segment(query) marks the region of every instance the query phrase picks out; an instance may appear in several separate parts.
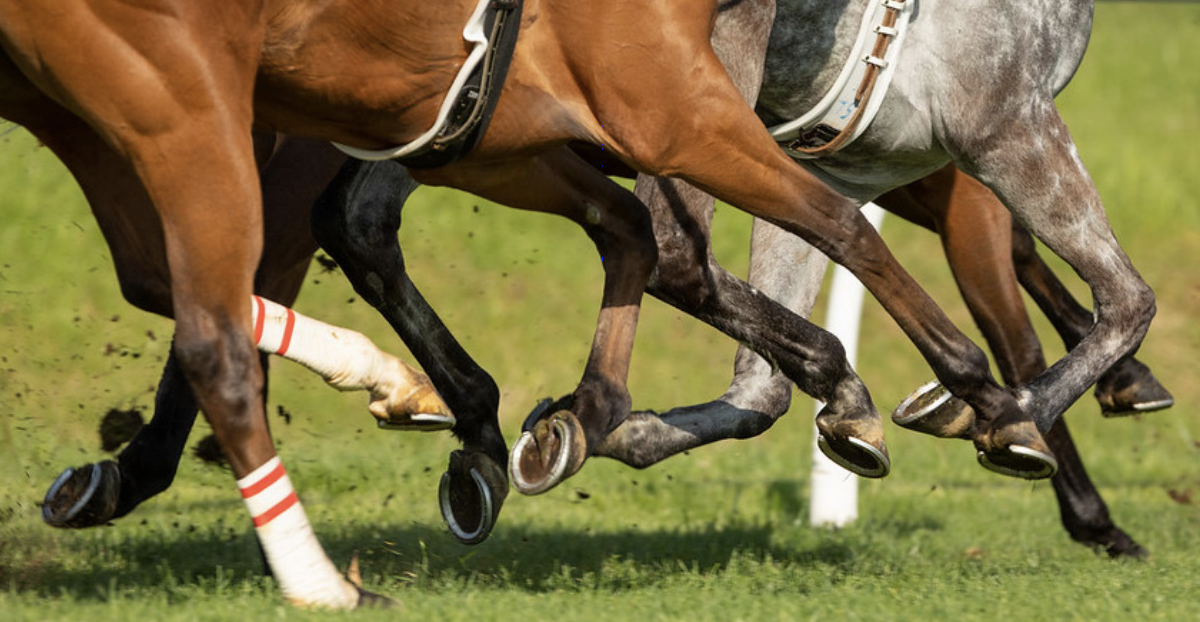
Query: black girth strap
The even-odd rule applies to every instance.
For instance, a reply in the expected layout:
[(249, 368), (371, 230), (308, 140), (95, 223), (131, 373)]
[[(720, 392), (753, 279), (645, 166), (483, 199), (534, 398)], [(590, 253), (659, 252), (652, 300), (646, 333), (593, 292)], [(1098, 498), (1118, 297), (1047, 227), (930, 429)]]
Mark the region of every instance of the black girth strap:
[(522, 8), (522, 0), (492, 0), (485, 14), (484, 30), (488, 33), (488, 47), (482, 62), (472, 73), (460, 92), (444, 127), (426, 147), (416, 152), (397, 159), (399, 163), (412, 168), (435, 168), (447, 165), (462, 158), (481, 141), (501, 93), (518, 37)]

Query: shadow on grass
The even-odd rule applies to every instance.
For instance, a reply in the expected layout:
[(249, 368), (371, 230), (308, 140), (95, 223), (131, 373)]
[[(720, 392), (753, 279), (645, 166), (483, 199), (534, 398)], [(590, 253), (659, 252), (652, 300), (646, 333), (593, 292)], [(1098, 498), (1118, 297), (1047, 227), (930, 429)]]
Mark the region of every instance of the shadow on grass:
[[(940, 529), (940, 523), (930, 516), (901, 522), (889, 521), (862, 529), (832, 531), (772, 523), (695, 526), (675, 529), (642, 530), (635, 528), (598, 531), (587, 527), (546, 529), (502, 524), (488, 541), (471, 548), (460, 544), (439, 526), (375, 523), (359, 519), (317, 526), (321, 541), (334, 563), (344, 569), (355, 554), (359, 555), (363, 576), (371, 587), (448, 591), (470, 586), (538, 593), (566, 589), (642, 589), (674, 582), (734, 578), (751, 582), (756, 572), (812, 572), (840, 576), (852, 573), (869, 557), (872, 543), (899, 537), (914, 529)], [(270, 591), (272, 583), (262, 581), (265, 566), (249, 526), (218, 524), (203, 526), (179, 523), (170, 528), (134, 526), (97, 534), (49, 534), (44, 542), (35, 536), (14, 551), (0, 551), (0, 578), (10, 592), (87, 601), (107, 601), (115, 585), (123, 591), (176, 593), (219, 589), (223, 586), (252, 583)]]

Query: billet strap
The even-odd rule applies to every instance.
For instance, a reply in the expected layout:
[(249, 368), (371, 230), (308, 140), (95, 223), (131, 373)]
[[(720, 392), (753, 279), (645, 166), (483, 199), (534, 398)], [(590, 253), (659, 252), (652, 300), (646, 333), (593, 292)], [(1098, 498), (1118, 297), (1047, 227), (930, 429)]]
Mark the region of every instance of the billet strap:
[(865, 130), (879, 109), (893, 73), (912, 10), (912, 0), (871, 0), (864, 15), (857, 40), (846, 65), (833, 87), (813, 110), (794, 121), (770, 128), (770, 132), (792, 158), (811, 159), (833, 153), (850, 143)]
[(462, 32), (464, 40), (474, 45), (445, 97), (434, 125), (417, 139), (405, 145), (383, 150), (366, 150), (335, 143), (336, 147), (353, 157), (364, 160), (379, 160), (392, 159), (412, 168), (434, 168), (447, 165), (461, 158), (482, 140), (503, 86), (516, 45), (523, 4), (522, 0), (481, 0)]

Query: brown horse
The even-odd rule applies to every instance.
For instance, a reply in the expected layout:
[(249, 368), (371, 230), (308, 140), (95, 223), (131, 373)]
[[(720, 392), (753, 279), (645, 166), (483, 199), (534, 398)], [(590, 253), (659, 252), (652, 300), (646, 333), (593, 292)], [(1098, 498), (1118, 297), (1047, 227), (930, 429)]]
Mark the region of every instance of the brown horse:
[[(978, 175), (1007, 190), (1006, 202), (1092, 285), (1100, 319), (1083, 342), (1032, 389), (1010, 394), (989, 377), (985, 355), (961, 334), (893, 259), (856, 206), (783, 156), (736, 91), (709, 44), (715, 5), (680, 2), (568, 7), (532, 0), (524, 6), (521, 38), (488, 134), (463, 161), (419, 173), (422, 183), (452, 185), (511, 206), (561, 214), (583, 225), (605, 259), (604, 297), (592, 353), (573, 398), (537, 421), (516, 461), (526, 493), (548, 488), (574, 472), (630, 411), (625, 379), (640, 298), (655, 264), (655, 246), (645, 206), (564, 147), (570, 140), (597, 144), (643, 173), (675, 176), (800, 235), (855, 273), (905, 329), (949, 390), (970, 404), (983, 422), (973, 440), (994, 465), (1047, 455), (1033, 422), (1048, 423), (1143, 337), (1154, 300), (1110, 235), (1097, 201), (1087, 201), (1069, 223), (1048, 216), (1047, 205), (1021, 193), (1048, 167), (1011, 167), (1002, 145), (1036, 136), (1064, 156), (1070, 147), (1052, 107), (996, 111), (1020, 116), (1002, 132), (987, 131), (968, 113), (947, 146), (960, 149)], [(0, 41), (9, 59), (0, 82), (6, 105), (41, 108), (92, 128), (104, 156), (122, 163), (114, 173), (143, 188), (161, 227), (170, 279), (170, 314), (176, 319), (175, 355), (230, 462), (284, 595), (299, 604), (353, 607), (363, 594), (336, 574), (313, 535), (271, 444), (261, 404), (262, 371), (254, 352), (248, 300), (261, 251), (263, 220), (250, 131), (252, 124), (371, 149), (406, 143), (427, 134), (442, 95), (472, 51), (458, 36), (475, 3), (278, 3), (194, 5), (165, 0), (137, 6), (99, 1), (63, 10), (4, 0), (0, 2)], [(818, 420), (828, 450), (866, 473), (883, 475), (888, 463), (880, 422), (867, 392), (830, 336), (808, 325), (792, 336), (791, 357), (778, 359), (801, 388), (829, 404)], [(1085, 193), (1090, 186), (1068, 157), (1053, 166), (1069, 180), (1061, 188)], [(670, 38), (643, 28), (648, 19), (672, 31)]]

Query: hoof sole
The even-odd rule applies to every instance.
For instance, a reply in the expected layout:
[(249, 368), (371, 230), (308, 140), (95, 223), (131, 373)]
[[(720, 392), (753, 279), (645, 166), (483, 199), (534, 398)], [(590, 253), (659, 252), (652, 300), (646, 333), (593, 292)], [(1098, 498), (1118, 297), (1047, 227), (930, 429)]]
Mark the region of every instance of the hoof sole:
[(416, 431), (427, 432), (447, 430), (453, 428), (457, 421), (454, 417), (441, 414), (434, 414), (417, 413), (408, 416), (401, 420), (377, 420), (377, 424), (380, 429), (392, 431)]
[(1102, 415), (1107, 418), (1115, 418), (1147, 413), (1164, 410), (1173, 406), (1175, 402), (1173, 398), (1166, 398), (1157, 400), (1135, 403), (1127, 406), (1115, 407), (1102, 407)]
[(890, 460), (886, 453), (861, 439), (850, 437), (832, 444), (824, 435), (818, 435), (817, 444), (822, 453), (835, 463), (850, 472), (863, 477), (872, 478), (882, 478), (890, 473)]
[(116, 512), (120, 477), (118, 467), (114, 461), (100, 462), (78, 468), (68, 468), (56, 479), (46, 493), (42, 505), (42, 518), (48, 525), (59, 528), (83, 528), (106, 524)]
[(443, 517), (451, 533), (456, 539), (465, 544), (478, 544), (489, 536), (494, 525), (495, 510), (490, 490), (485, 479), (475, 468), (468, 471), (475, 488), (473, 492), (475, 498), (471, 504), (477, 506), (476, 526), (473, 530), (464, 528), (458, 519), (451, 497), (457, 494), (452, 491), (452, 477), (449, 472), (443, 474), (439, 486), (439, 501)]
[(540, 421), (532, 431), (523, 431), (511, 452), (509, 464), (510, 477), (514, 487), (523, 495), (536, 495), (548, 491), (579, 470), (584, 460), (581, 449), (583, 434), (578, 423), (570, 413), (562, 413), (549, 420)]
[(977, 453), (977, 459), (980, 465), (989, 470), (1007, 476), (1031, 480), (1046, 479), (1052, 477), (1057, 471), (1058, 466), (1055, 458), (1050, 454), (1027, 447), (1016, 445), (1010, 445), (1002, 452), (986, 452), (980, 449)]

